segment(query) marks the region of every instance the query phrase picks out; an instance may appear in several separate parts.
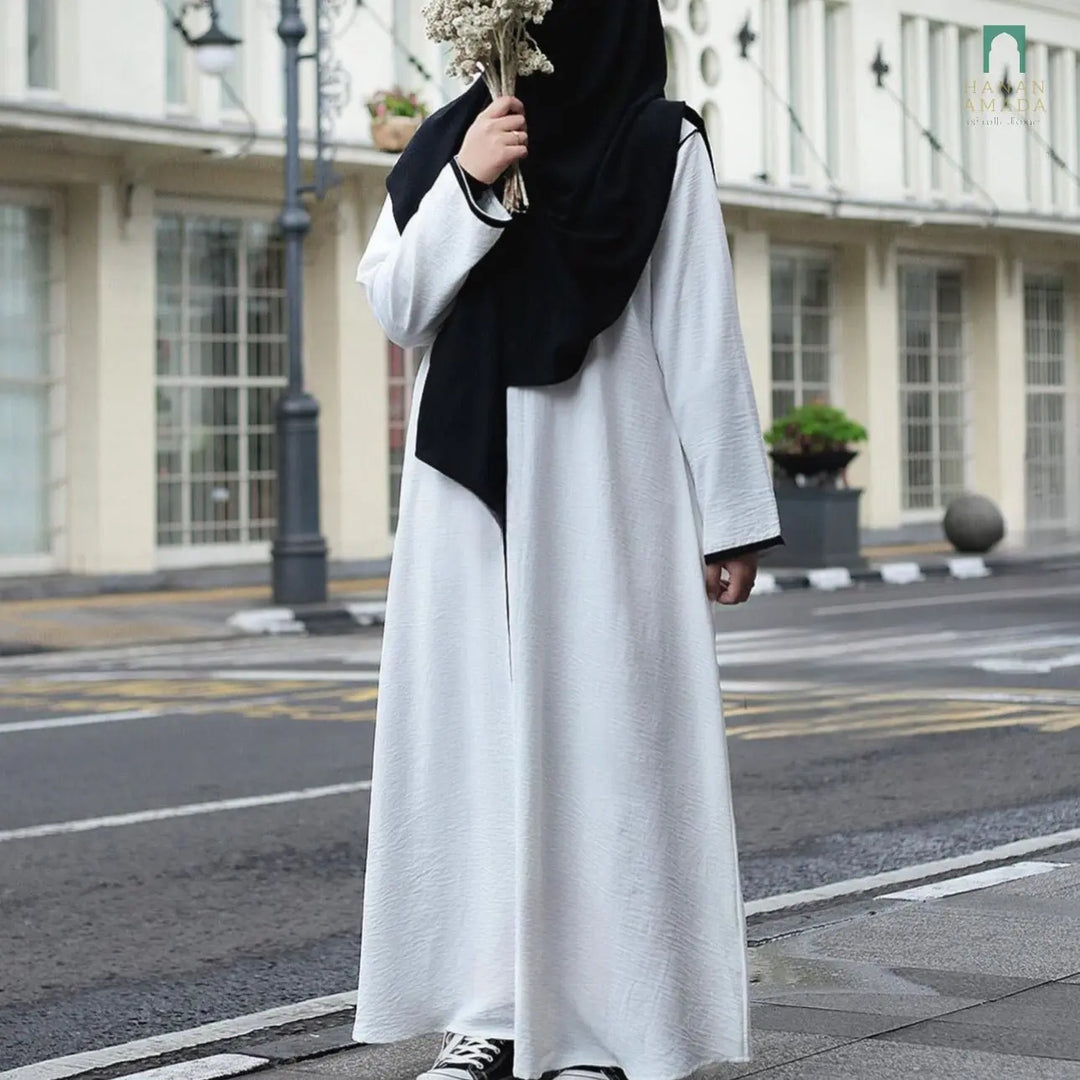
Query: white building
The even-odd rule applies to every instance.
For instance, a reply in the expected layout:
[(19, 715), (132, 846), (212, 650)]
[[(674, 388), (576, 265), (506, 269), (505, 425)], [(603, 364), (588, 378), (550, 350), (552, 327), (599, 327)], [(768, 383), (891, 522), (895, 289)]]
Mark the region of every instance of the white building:
[[(664, 0), (671, 54), (671, 95), (688, 99), (708, 122), (737, 278), (740, 306), (763, 417), (812, 396), (827, 396), (869, 427), (870, 441), (850, 472), (864, 492), (863, 525), (875, 539), (934, 536), (945, 503), (964, 488), (985, 492), (1001, 504), (1013, 535), (1080, 533), (1080, 365), (1076, 347), (1080, 295), (1080, 3), (953, 0), (947, 8), (921, 0), (750, 0), (747, 59), (737, 38), (748, 8), (721, 0)], [(272, 404), (284, 377), (282, 258), (273, 227), (281, 198), (281, 59), (276, 0), (217, 0), (224, 28), (243, 38), (239, 63), (223, 83), (201, 75), (167, 14), (180, 0), (2, 0), (0, 15), (0, 572), (126, 572), (174, 566), (265, 561), (273, 525)], [(331, 0), (335, 51), (351, 78), (350, 102), (335, 124), (337, 170), (345, 180), (314, 212), (307, 253), (307, 382), (321, 404), (323, 528), (334, 559), (386, 555), (392, 540), (394, 490), (415, 357), (387, 344), (353, 281), (355, 264), (385, 194), (384, 178), (395, 157), (372, 149), (364, 99), (396, 81), (419, 91), (433, 110), (461, 87), (445, 79), (438, 50), (424, 40), (419, 0)], [(984, 24), (1024, 28), (990, 35), (989, 72), (983, 60)], [(996, 88), (1007, 67), (1014, 90), (1007, 111)], [(872, 67), (879, 48), (889, 70), (880, 89)], [(433, 76), (426, 81), (406, 59), (407, 48)], [(304, 112), (309, 133), (314, 113), (310, 86)]]

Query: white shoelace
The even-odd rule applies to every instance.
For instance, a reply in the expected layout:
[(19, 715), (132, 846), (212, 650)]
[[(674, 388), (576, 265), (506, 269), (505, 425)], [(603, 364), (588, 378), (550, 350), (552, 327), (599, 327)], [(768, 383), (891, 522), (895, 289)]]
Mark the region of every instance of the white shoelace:
[(495, 1041), (464, 1035), (454, 1035), (449, 1037), (439, 1056), (436, 1067), (451, 1066), (469, 1067), (474, 1065), (485, 1066), (490, 1064), (500, 1051), (500, 1046)]

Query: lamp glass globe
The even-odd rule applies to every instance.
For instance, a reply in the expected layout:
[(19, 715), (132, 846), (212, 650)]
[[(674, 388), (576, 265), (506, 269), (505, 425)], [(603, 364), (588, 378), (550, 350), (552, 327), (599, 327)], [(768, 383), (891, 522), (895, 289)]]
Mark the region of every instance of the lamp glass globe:
[(235, 45), (209, 44), (200, 46), (196, 50), (196, 62), (199, 68), (204, 74), (214, 76), (222, 76), (234, 66), (236, 59), (236, 49)]

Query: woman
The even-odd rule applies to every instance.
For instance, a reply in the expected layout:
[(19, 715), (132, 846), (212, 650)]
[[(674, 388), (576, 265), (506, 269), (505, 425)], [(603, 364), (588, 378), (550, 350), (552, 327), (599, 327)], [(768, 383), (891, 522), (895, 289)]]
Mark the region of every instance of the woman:
[[(423, 123), (387, 180), (389, 194), (357, 273), (375, 315), (391, 341), (424, 349), (410, 421), (386, 616), (378, 707), (355, 1039), (383, 1043), (441, 1029), (448, 1034), (431, 1074), (477, 1080), (621, 1070), (629, 1080), (676, 1080), (708, 1062), (749, 1060), (744, 923), (711, 608), (747, 599), (759, 550), (782, 541), (738, 319), (724, 227), (704, 126), (683, 102), (665, 101), (666, 59), (658, 0), (559, 0), (533, 35), (556, 69), (519, 80), (518, 96), (491, 101), (481, 80)], [(500, 176), (520, 160), (530, 203), (522, 214), (502, 209)]]

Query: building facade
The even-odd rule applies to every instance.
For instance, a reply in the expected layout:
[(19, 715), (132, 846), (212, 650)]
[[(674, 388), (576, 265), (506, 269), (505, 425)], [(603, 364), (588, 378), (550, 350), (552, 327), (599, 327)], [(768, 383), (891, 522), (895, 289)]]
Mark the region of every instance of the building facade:
[[(720, 0), (663, 0), (669, 45), (669, 95), (687, 99), (707, 120), (762, 419), (814, 397), (835, 401), (868, 427), (871, 439), (849, 473), (864, 490), (863, 523), (869, 537), (902, 539), (936, 535), (943, 508), (960, 490), (981, 490), (1000, 503), (1014, 537), (1080, 533), (1080, 110), (1080, 11), (1063, 0), (1027, 4), (956, 0), (944, 22), (935, 5), (907, 0), (757, 0), (737, 10)], [(265, 561), (274, 527), (274, 401), (285, 381), (283, 269), (276, 219), (281, 199), (282, 74), (276, 0), (217, 0), (224, 28), (243, 38), (235, 68), (222, 80), (201, 75), (171, 20), (176, 0), (6, 0), (0, 17), (0, 574), (139, 572), (170, 567)], [(418, 91), (433, 110), (461, 89), (443, 76), (444, 56), (424, 39), (419, 0), (325, 0), (334, 53), (348, 82), (348, 102), (333, 122), (339, 184), (314, 210), (306, 257), (306, 379), (320, 406), (322, 525), (334, 559), (386, 556), (391, 545), (403, 441), (417, 356), (386, 341), (354, 281), (355, 265), (385, 196), (385, 178), (396, 157), (373, 149), (364, 100), (394, 82)], [(315, 124), (312, 86), (302, 110), (309, 137)], [(1007, 72), (1011, 94), (996, 89)]]

